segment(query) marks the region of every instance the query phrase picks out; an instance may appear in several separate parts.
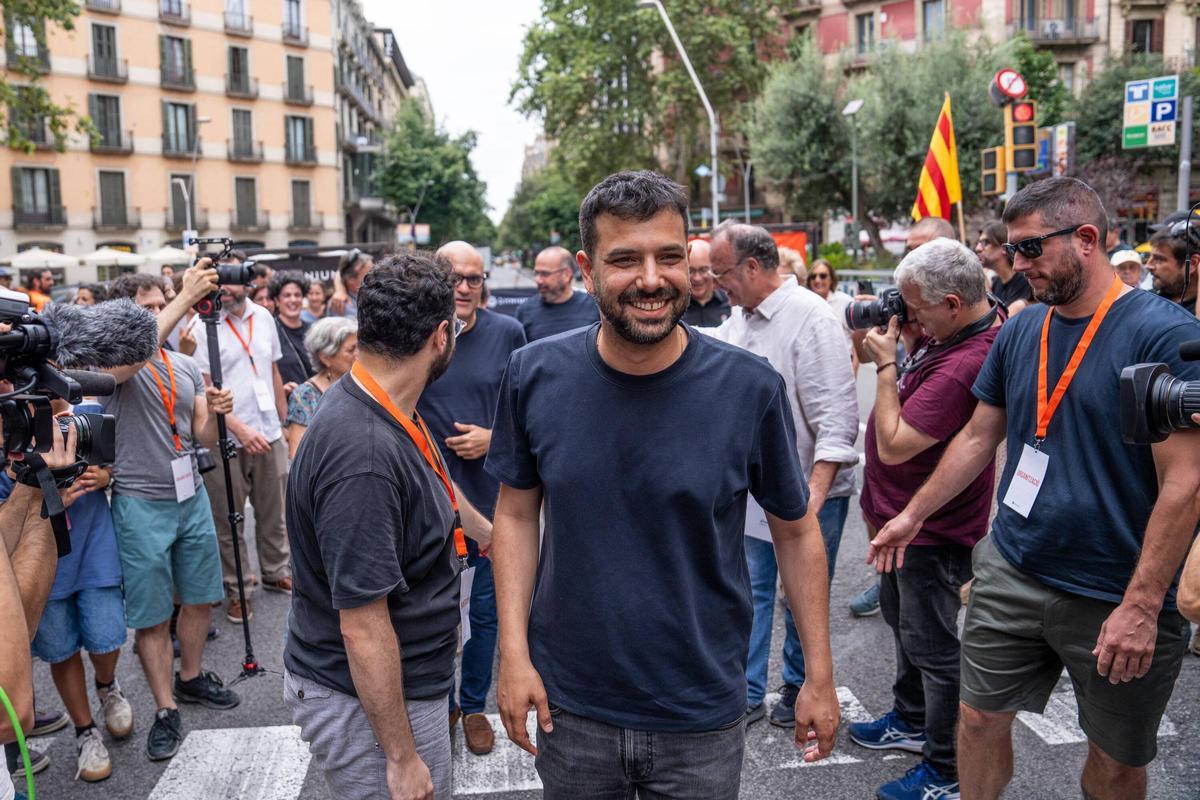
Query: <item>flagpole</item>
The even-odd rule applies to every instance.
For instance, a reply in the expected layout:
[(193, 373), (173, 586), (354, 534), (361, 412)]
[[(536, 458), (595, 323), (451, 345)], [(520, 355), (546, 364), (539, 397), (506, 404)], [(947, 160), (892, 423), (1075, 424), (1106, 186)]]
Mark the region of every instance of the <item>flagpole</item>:
[(961, 242), (969, 247), (973, 246), (966, 239), (963, 215), (962, 202), (956, 204), (958, 215), (958, 224)]

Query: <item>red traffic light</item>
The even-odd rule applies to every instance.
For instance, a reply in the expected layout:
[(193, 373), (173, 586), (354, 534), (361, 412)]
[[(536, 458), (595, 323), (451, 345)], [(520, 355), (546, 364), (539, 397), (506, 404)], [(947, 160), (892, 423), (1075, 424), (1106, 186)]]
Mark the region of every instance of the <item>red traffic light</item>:
[(1014, 122), (1025, 123), (1033, 121), (1035, 113), (1033, 104), (1028, 102), (1019, 102), (1012, 105), (1012, 118)]

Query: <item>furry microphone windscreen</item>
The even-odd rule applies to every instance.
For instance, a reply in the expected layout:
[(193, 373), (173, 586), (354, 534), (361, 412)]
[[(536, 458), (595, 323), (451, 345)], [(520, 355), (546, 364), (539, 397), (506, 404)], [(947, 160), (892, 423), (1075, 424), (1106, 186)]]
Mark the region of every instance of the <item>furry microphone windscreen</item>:
[(48, 328), (58, 331), (59, 341), (54, 359), (63, 368), (105, 368), (138, 364), (151, 358), (158, 348), (158, 332), (157, 321), (153, 314), (128, 299), (120, 299), (89, 306), (83, 306), (54, 303), (47, 305), (38, 318)]

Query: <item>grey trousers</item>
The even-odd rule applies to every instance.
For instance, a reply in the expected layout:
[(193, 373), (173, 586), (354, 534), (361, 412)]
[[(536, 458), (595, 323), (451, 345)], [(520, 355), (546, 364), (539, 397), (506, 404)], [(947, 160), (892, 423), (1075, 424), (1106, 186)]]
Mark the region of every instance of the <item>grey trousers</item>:
[[(300, 727), (302, 740), (309, 744), (311, 753), (322, 771), (333, 796), (339, 800), (388, 800), (386, 760), (377, 743), (365, 711), (357, 698), (341, 693), (285, 670), (283, 695), (294, 722)], [(452, 768), (447, 696), (429, 700), (407, 700), (406, 705), (417, 753), (430, 771), (436, 800), (452, 800)]]

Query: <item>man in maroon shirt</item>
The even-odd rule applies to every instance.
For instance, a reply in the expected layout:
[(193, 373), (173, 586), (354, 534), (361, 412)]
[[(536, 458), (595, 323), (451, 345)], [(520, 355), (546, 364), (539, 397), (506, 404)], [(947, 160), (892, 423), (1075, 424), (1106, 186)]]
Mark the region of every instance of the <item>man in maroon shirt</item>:
[[(934, 470), (951, 438), (968, 422), (978, 402), (970, 390), (1003, 321), (1003, 311), (989, 303), (985, 273), (977, 256), (962, 244), (945, 238), (930, 241), (907, 254), (894, 276), (908, 309), (908, 318), (920, 324), (923, 332), (902, 364), (897, 364), (898, 321), (892, 318), (887, 329), (856, 335), (861, 360), (875, 362), (878, 374), (877, 401), (867, 425), (865, 483), (860, 504), (872, 535), (901, 511)], [(893, 709), (877, 721), (849, 726), (853, 741), (871, 749), (900, 749), (924, 754), (924, 759), (901, 778), (880, 787), (879, 798), (958, 796), (954, 733), (958, 715), (959, 643), (956, 625), (960, 586), (971, 577), (971, 548), (987, 533), (995, 466), (989, 466), (966, 490), (928, 519), (906, 554), (902, 568), (882, 575), (880, 603), (883, 616), (895, 633), (897, 669)]]

